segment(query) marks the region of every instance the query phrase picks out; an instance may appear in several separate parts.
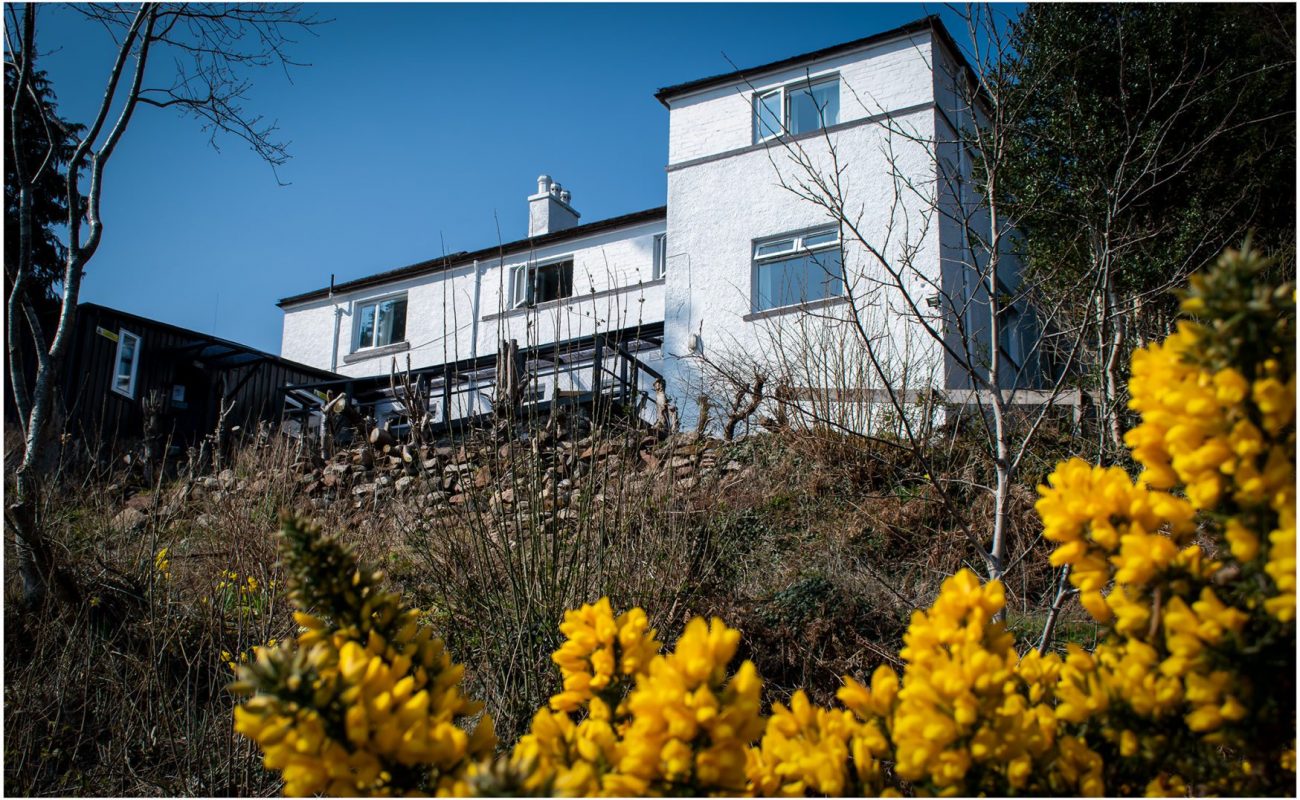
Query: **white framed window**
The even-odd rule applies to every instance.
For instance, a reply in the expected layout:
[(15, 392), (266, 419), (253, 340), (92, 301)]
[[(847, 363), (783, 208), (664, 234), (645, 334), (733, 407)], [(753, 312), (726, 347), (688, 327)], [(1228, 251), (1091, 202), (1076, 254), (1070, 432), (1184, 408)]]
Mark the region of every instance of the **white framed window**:
[(666, 239), (666, 233), (655, 234), (653, 241), (653, 256), (652, 279), (658, 279), (663, 277), (666, 273), (667, 258)]
[(838, 227), (833, 225), (755, 241), (753, 248), (753, 310), (757, 312), (841, 296), (843, 292), (843, 259)]
[(356, 307), (356, 343), (354, 350), (378, 347), (404, 341), (406, 332), (407, 298), (405, 293), (384, 298), (358, 303)]
[(111, 390), (133, 400), (135, 396), (141, 340), (139, 336), (120, 328), (118, 335), (118, 339), (114, 365), (114, 369)]
[(838, 124), (839, 96), (839, 76), (830, 76), (809, 81), (805, 80), (756, 93), (753, 102), (753, 143), (759, 143), (785, 133), (797, 135)]
[(550, 301), (571, 297), (573, 293), (573, 273), (574, 263), (572, 257), (540, 264), (526, 264), (515, 267), (512, 278), (512, 305), (516, 308), (531, 306)]

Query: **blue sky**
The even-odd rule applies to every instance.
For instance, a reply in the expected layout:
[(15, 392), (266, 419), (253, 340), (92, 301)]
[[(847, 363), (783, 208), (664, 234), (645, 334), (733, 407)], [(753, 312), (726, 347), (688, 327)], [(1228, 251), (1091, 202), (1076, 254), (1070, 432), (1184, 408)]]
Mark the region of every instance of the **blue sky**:
[[(959, 42), (962, 25), (942, 7), (917, 4), (317, 4), (306, 9), (331, 21), (300, 40), (290, 53), (309, 68), (257, 70), (247, 108), (277, 121), (293, 157), (278, 176), (239, 141), (221, 139), (215, 152), (196, 121), (156, 108), (140, 107), (105, 174), (103, 243), (87, 269), (82, 298), (279, 353), (282, 314), (276, 299), (329, 285), (331, 272), (342, 282), (458, 250), (473, 250), (526, 235), (526, 199), (539, 173), (548, 173), (569, 189), (585, 223), (665, 203), (668, 113), (652, 96), (656, 88), (811, 51), (940, 12)], [(43, 4), (37, 13), (39, 64), (52, 78), (63, 118), (85, 122), (92, 116), (114, 51), (104, 32), (68, 8)], [(169, 62), (158, 61), (156, 78), (163, 81)]]

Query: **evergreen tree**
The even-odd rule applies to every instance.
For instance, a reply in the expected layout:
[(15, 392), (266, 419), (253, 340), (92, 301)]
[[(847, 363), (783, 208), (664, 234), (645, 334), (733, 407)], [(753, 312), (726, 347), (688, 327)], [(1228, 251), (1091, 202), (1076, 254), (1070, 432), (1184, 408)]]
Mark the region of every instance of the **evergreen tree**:
[[(41, 307), (54, 298), (54, 288), (61, 281), (66, 255), (66, 248), (58, 232), (66, 226), (68, 215), (64, 185), (68, 160), (72, 157), (76, 137), (85, 127), (61, 119), (57, 113), (57, 98), (44, 71), (33, 73), (29, 93), (24, 98), (14, 98), (18, 71), (10, 64), (5, 64), (6, 124), (13, 124), (13, 104), (16, 100), (24, 104), (16, 117), (23, 128), (21, 138), (23, 153), (5, 152), (5, 243), (4, 252), (7, 300), (17, 268), (19, 237), (18, 195), (14, 157), (20, 158), (27, 174), (34, 174), (49, 159), (33, 188), (32, 207), (33, 240), (31, 297)], [(36, 113), (39, 107), (44, 109), (44, 115)]]

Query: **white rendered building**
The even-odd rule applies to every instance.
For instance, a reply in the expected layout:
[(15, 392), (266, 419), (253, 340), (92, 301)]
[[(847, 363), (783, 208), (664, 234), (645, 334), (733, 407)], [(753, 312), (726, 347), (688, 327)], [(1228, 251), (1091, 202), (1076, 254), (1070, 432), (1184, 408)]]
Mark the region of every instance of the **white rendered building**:
[[(491, 410), (496, 354), (501, 342), (515, 340), (530, 357), (531, 399), (544, 401), (632, 382), (631, 393), (647, 396), (660, 375), (688, 425), (698, 396), (718, 374), (777, 374), (789, 397), (861, 407), (880, 387), (882, 371), (895, 392), (971, 389), (971, 371), (987, 360), (988, 318), (979, 271), (966, 243), (974, 202), (961, 194), (971, 167), (957, 132), (968, 125), (970, 103), (955, 90), (968, 68), (941, 23), (934, 16), (894, 30), (767, 65), (660, 89), (656, 96), (669, 111), (667, 206), (582, 225), (569, 192), (545, 175), (529, 199), (529, 237), (470, 253), (460, 253), (284, 299), (283, 356), (373, 386), (386, 383), (395, 361), (458, 389), (440, 413), (450, 419)], [(1013, 307), (1006, 316), (1001, 384), (1027, 381), (1031, 327)], [(1015, 286), (1015, 263), (1005, 255), (1000, 284)]]

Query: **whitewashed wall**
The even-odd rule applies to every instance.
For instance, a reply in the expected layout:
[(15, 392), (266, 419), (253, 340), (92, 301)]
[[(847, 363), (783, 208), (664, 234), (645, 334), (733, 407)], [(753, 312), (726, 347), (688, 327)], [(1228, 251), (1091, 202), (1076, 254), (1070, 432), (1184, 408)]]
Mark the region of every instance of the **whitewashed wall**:
[[(663, 280), (653, 280), (653, 238), (666, 227), (661, 219), (557, 243), (542, 248), (479, 262), (477, 281), (473, 263), (447, 270), (285, 307), (281, 352), (284, 357), (353, 377), (388, 374), (393, 356), (404, 367), (408, 353), (414, 369), (495, 353), (500, 340), (515, 338), (522, 348), (663, 319)], [(370, 358), (356, 348), (356, 310), (361, 304), (402, 292), (407, 295), (406, 350)], [(574, 258), (573, 297), (527, 309), (513, 309), (510, 295), (512, 268), (532, 261), (541, 262), (569, 256)]]
[(809, 77), (814, 78), (838, 73), (841, 78), (840, 122), (844, 123), (888, 112), (933, 102), (934, 83), (930, 67), (930, 36), (926, 33), (888, 42), (777, 72), (753, 76), (748, 80), (670, 99), (669, 166), (752, 146), (753, 142), (752, 96), (774, 87)]
[[(879, 342), (878, 351), (911, 391), (944, 384), (942, 351), (915, 322), (907, 301), (868, 249), (845, 233), (845, 275), (856, 303), (832, 304), (808, 313), (795, 310), (773, 316), (752, 314), (752, 249), (754, 240), (831, 223), (829, 212), (785, 188), (807, 178), (807, 171), (779, 144), (752, 146), (753, 93), (790, 81), (832, 73), (840, 75), (840, 129), (795, 140), (813, 170), (827, 176), (833, 171), (832, 150), (839, 164), (844, 204), (862, 239), (905, 274), (904, 287), (920, 307), (940, 288), (940, 229), (935, 211), (934, 85), (928, 32), (754, 80), (670, 100), (670, 153), (668, 197), (668, 243), (681, 265), (670, 259), (665, 299), (665, 358), (672, 389), (687, 424), (693, 421), (696, 395), (705, 388), (710, 370), (703, 360), (726, 364), (746, 359), (787, 367), (802, 357), (804, 380), (834, 380), (834, 364), (865, 357), (858, 334), (846, 323), (855, 313)], [(689, 350), (693, 334), (703, 354)]]
[[(928, 31), (670, 99), (666, 220), (642, 223), (484, 262), (444, 272), (286, 308), (282, 352), (286, 357), (356, 377), (387, 373), (390, 356), (347, 363), (356, 341), (353, 311), (358, 303), (404, 289), (408, 295), (407, 337), (412, 365), (418, 368), (496, 352), (498, 340), (514, 338), (527, 347), (645, 323), (665, 322), (665, 347), (640, 356), (666, 374), (685, 427), (695, 424), (696, 398), (707, 386), (707, 360), (726, 365), (763, 362), (797, 373), (803, 389), (882, 389), (861, 343), (862, 329), (872, 337), (893, 389), (912, 393), (969, 386), (969, 376), (917, 322), (918, 311), (937, 331), (945, 329), (941, 311), (931, 301), (962, 307), (981, 290), (968, 267), (961, 226), (942, 217), (958, 213), (959, 199), (945, 188), (958, 173), (967, 182), (971, 165), (952, 142), (967, 110), (952, 88), (955, 61)], [(830, 223), (829, 213), (785, 188), (809, 177), (779, 142), (753, 145), (753, 96), (777, 85), (834, 74), (840, 76), (839, 122), (828, 132), (797, 137), (794, 142), (814, 171), (828, 177), (837, 168), (847, 213), (858, 232), (845, 234), (845, 275), (851, 297), (809, 312), (753, 314), (753, 241)], [(571, 255), (574, 259), (574, 297), (525, 310), (510, 308), (511, 269), (519, 264)], [(653, 236), (667, 230), (667, 279), (653, 280)], [(860, 399), (840, 404), (847, 425), (856, 416), (875, 414)], [(966, 321), (972, 336), (987, 330), (987, 319), (974, 310)], [(904, 276), (901, 288), (879, 262), (881, 257)], [(332, 351), (336, 309), (340, 309), (338, 347)]]

